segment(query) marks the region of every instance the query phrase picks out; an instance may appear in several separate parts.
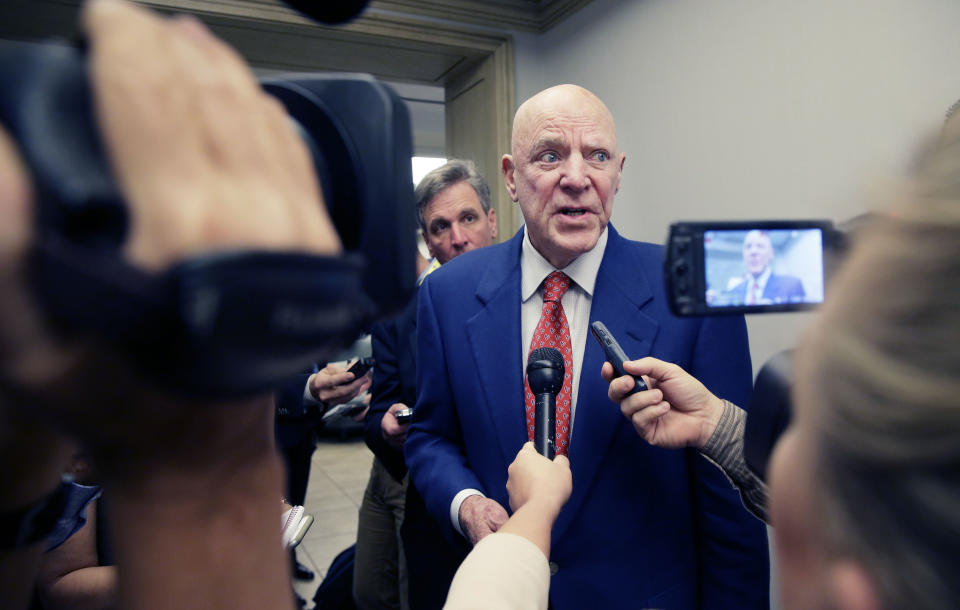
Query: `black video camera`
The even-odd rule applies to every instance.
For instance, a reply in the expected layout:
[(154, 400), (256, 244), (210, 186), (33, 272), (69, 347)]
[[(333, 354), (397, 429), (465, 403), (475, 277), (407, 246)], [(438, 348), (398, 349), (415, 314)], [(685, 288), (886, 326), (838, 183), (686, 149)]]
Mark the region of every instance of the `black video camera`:
[[(831, 270), (846, 248), (846, 233), (835, 228), (830, 221), (804, 220), (802, 221), (684, 222), (671, 224), (666, 250), (664, 271), (668, 301), (672, 310), (677, 316), (692, 316), (799, 311), (814, 308), (823, 302)], [(775, 355), (763, 365), (757, 376), (748, 409), (744, 442), (746, 464), (761, 478), (765, 480), (768, 461), (775, 444), (790, 422), (792, 406), (790, 393), (793, 383), (792, 349)]]
[(415, 275), (410, 123), (406, 106), (390, 88), (365, 75), (301, 75), (264, 79), (262, 88), (282, 102), (310, 150), (331, 217), (345, 249), (341, 257), (324, 257), (292, 252), (234, 251), (195, 257), (155, 274), (128, 265), (120, 255), (128, 231), (128, 210), (107, 161), (95, 121), (84, 53), (71, 45), (0, 41), (0, 123), (14, 136), (32, 175), (36, 193), (36, 240), (28, 264), (29, 281), (41, 307), (57, 328), (66, 333), (96, 332), (124, 350), (145, 374), (164, 387), (190, 395), (210, 397), (239, 396), (262, 392), (334, 348), (352, 341), (375, 316), (395, 312), (407, 303)]
[(823, 302), (829, 258), (841, 246), (842, 234), (835, 230), (831, 221), (799, 221), (685, 222), (671, 225), (666, 251), (665, 274), (670, 308), (678, 316), (695, 316), (740, 313), (756, 313), (812, 309)]

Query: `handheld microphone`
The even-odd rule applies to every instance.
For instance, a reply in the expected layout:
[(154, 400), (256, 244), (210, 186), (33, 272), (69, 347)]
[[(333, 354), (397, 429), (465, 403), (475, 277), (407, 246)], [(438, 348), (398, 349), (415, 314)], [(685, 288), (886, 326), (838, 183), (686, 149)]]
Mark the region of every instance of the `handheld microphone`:
[(556, 405), (556, 396), (562, 388), (565, 372), (564, 360), (559, 350), (552, 348), (537, 348), (530, 353), (526, 369), (528, 385), (535, 398), (535, 419), (534, 442), (537, 451), (549, 459), (553, 459), (555, 455)]

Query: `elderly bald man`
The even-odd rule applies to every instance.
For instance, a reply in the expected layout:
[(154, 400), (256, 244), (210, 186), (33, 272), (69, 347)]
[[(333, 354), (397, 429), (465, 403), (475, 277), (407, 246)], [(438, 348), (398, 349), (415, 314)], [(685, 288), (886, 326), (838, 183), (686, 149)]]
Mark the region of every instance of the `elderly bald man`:
[(553, 527), (550, 598), (551, 608), (755, 608), (768, 606), (767, 542), (762, 524), (744, 510), (734, 489), (715, 467), (692, 450), (667, 450), (647, 445), (607, 397), (607, 385), (600, 373), (604, 357), (598, 345), (587, 338), (589, 322), (603, 320), (632, 359), (652, 355), (690, 370), (714, 392), (746, 405), (751, 386), (751, 366), (743, 318), (678, 319), (670, 314), (663, 289), (661, 247), (623, 239), (608, 223), (626, 159), (617, 142), (614, 119), (601, 100), (580, 86), (562, 85), (540, 92), (520, 106), (515, 117), (511, 153), (501, 159), (505, 185), (524, 215), (525, 225), (509, 242), (461, 255), (430, 276), (420, 290), (418, 326), (418, 400), (405, 451), (413, 483), (424, 496), (428, 509), (453, 538), (462, 536), (474, 544), (507, 520), (507, 468), (532, 433), (532, 397), (523, 377), (528, 353), (551, 338), (563, 351), (567, 374), (558, 398), (557, 449), (570, 457), (574, 492)]

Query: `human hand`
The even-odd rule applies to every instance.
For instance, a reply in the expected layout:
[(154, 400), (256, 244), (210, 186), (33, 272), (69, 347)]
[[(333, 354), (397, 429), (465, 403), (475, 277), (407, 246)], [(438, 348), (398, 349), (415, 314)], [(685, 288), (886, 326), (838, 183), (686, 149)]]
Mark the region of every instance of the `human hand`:
[(498, 502), (480, 495), (472, 495), (465, 499), (459, 508), (459, 519), (461, 528), (471, 543), (475, 545), (486, 536), (499, 530), (502, 525), (508, 520), (507, 512)]
[[(153, 270), (208, 250), (233, 248), (280, 249), (332, 254), (340, 250), (340, 242), (328, 218), (307, 151), (276, 101), (264, 94), (241, 58), (192, 18), (162, 19), (139, 7), (118, 1), (91, 1), (83, 10), (83, 26), (89, 41), (90, 76), (97, 118), (107, 153), (130, 212), (130, 234), (124, 254), (134, 264)], [(0, 148), (0, 286), (0, 328), (0, 374), (25, 408), (93, 443), (123, 448), (140, 447), (146, 452), (169, 440), (165, 427), (172, 433), (205, 418), (198, 403), (165, 395), (139, 376), (120, 353), (92, 339), (66, 341), (52, 338), (26, 291), (21, 264), (32, 236), (32, 204), (29, 180), (8, 140)], [(213, 434), (230, 438), (232, 423), (208, 422)], [(194, 448), (179, 442), (178, 449)]]
[(510, 500), (511, 510), (515, 512), (529, 502), (537, 502), (555, 519), (572, 492), (572, 477), (568, 457), (559, 454), (552, 461), (541, 455), (536, 451), (532, 442), (526, 442), (508, 469), (509, 478), (506, 485)]
[(355, 422), (363, 422), (365, 419), (369, 411), (371, 399), (371, 395), (368, 393), (362, 398), (362, 403), (364, 407), (361, 411), (351, 417)]
[(634, 385), (634, 381), (629, 375), (613, 379), (613, 367), (608, 363), (603, 363), (602, 376), (609, 382), (608, 395), (612, 402), (619, 403), (624, 416), (630, 419), (639, 435), (652, 445), (669, 448), (680, 448), (689, 446), (702, 449), (715, 430), (723, 409), (723, 402), (714, 395), (698, 380), (678, 366), (652, 357), (647, 357), (639, 360), (624, 362), (624, 370), (633, 375), (642, 375), (650, 389), (625, 397)]
[(381, 432), (383, 437), (391, 447), (401, 452), (406, 439), (410, 423), (406, 423), (402, 424), (398, 422), (395, 415), (399, 411), (408, 407), (402, 403), (393, 403), (381, 420)]
[(369, 388), (372, 382), (372, 375), (370, 371), (358, 378), (341, 366), (333, 364), (329, 364), (322, 369), (308, 378), (309, 391), (314, 398), (329, 405), (334, 405), (348, 402)]
[(180, 259), (211, 250), (232, 248), (305, 251), (323, 254), (337, 254), (341, 246), (326, 210), (307, 148), (293, 128), (280, 102), (264, 92), (238, 53), (214, 37), (200, 21), (187, 15), (165, 20), (133, 5), (115, 2), (91, 2), (82, 15), (90, 43), (91, 76), (97, 116), (113, 168), (127, 200), (132, 217), (130, 239), (125, 250), (133, 261), (147, 268), (161, 268)]

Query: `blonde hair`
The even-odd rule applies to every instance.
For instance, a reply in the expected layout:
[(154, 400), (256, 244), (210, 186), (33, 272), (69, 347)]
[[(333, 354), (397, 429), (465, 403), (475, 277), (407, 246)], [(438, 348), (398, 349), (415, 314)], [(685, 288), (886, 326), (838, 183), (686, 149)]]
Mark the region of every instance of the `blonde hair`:
[(865, 230), (833, 284), (837, 289), (806, 340), (800, 358), (809, 385), (802, 391), (812, 398), (811, 416), (817, 440), (815, 474), (823, 489), (819, 501), (827, 539), (834, 552), (856, 560), (868, 571), (886, 607), (941, 608), (960, 606), (960, 581), (955, 572), (960, 550), (960, 138), (954, 137), (921, 163), (900, 204)]

